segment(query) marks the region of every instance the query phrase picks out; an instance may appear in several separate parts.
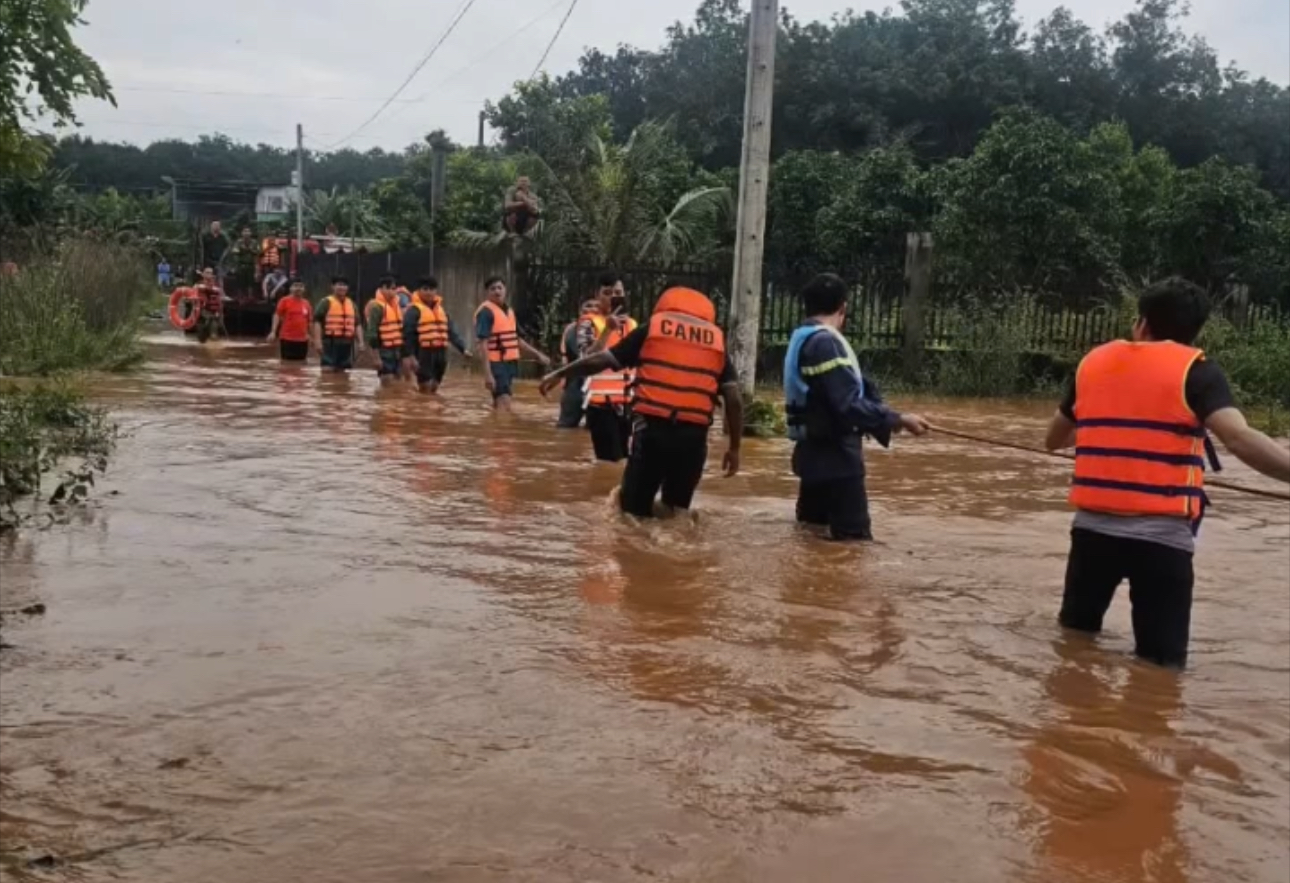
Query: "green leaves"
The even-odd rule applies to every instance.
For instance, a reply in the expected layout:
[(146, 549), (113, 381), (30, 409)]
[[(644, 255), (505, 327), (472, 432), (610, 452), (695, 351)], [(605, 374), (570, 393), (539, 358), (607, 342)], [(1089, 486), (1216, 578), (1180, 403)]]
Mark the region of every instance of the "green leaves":
[(75, 122), (74, 101), (84, 96), (115, 102), (108, 81), (98, 64), (75, 45), (71, 33), (73, 28), (84, 23), (81, 17), (87, 0), (3, 0), (0, 4), (0, 34), (4, 47), (0, 55), (0, 176), (35, 173), (43, 165), (44, 151), (38, 143), (25, 134), (23, 125), (47, 116), (57, 128)]

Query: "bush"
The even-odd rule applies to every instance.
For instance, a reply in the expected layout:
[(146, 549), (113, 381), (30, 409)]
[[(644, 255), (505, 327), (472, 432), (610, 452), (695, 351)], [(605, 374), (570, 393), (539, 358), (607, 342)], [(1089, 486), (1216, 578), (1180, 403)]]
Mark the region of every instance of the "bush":
[(1215, 316), (1206, 326), (1198, 343), (1206, 352), (1206, 357), (1218, 364), (1227, 376), (1240, 406), (1251, 409), (1290, 407), (1290, 328), (1275, 322), (1262, 321), (1254, 323), (1247, 329), (1241, 330), (1225, 319)]
[(15, 504), (23, 498), (34, 495), (41, 490), (43, 476), (62, 467), (65, 472), (48, 499), (50, 503), (61, 504), (80, 501), (94, 482), (94, 474), (105, 469), (107, 456), (115, 442), (116, 431), (102, 410), (86, 406), (81, 396), (65, 385), (0, 390), (0, 532), (16, 527), (22, 521)]
[(115, 243), (81, 239), (65, 241), (51, 253), (26, 263), (15, 276), (0, 277), (0, 375), (46, 375), (69, 370), (118, 370), (142, 358), (138, 342), (142, 312), (153, 290), (146, 256), (135, 248)]
[(1026, 362), (1028, 343), (1024, 328), (1026, 310), (1016, 303), (1008, 305), (971, 301), (946, 313), (943, 318), (950, 335), (951, 347), (935, 364), (933, 386), (939, 392), (950, 395), (983, 396), (1005, 396), (1031, 391)]

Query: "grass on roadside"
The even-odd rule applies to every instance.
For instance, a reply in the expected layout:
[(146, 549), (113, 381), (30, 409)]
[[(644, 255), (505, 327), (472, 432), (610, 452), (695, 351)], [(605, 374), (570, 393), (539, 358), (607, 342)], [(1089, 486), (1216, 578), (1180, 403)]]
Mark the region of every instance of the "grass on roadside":
[(144, 254), (120, 244), (81, 239), (64, 241), (52, 252), (26, 263), (16, 275), (0, 277), (0, 374), (11, 376), (42, 376), (70, 371), (119, 370), (137, 362), (142, 356), (139, 340), (140, 322), (153, 289)]

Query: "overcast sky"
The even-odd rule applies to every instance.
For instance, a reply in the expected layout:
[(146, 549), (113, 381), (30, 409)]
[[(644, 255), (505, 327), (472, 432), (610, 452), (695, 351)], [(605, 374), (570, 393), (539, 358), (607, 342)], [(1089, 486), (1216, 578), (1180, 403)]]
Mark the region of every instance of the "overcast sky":
[[(315, 0), (306, 4), (245, 0), (180, 5), (173, 0), (92, 0), (77, 40), (103, 66), (115, 89), (118, 108), (97, 101), (78, 104), (85, 134), (101, 139), (142, 143), (167, 137), (192, 138), (215, 130), (252, 143), (294, 144), (294, 123), (303, 123), (308, 147), (323, 150), (348, 137), (398, 87), (446, 28), (464, 0)], [(392, 106), (346, 145), (400, 149), (434, 128), (445, 128), (458, 142), (473, 143), (483, 101), (503, 96), (516, 80), (528, 79), (569, 5), (569, 0), (476, 0), (455, 30)], [(1205, 36), (1222, 58), (1283, 84), (1290, 80), (1290, 4), (1285, 0), (1193, 0), (1188, 28)], [(543, 68), (554, 75), (571, 69), (586, 46), (611, 50), (621, 42), (652, 49), (662, 44), (666, 27), (678, 19), (690, 21), (699, 0), (580, 0)], [(1132, 0), (1066, 0), (1077, 16), (1098, 29), (1124, 14)], [(783, 3), (799, 20), (826, 19), (846, 6), (844, 0), (797, 0)], [(1046, 15), (1058, 0), (1018, 0), (1018, 12), (1027, 28)], [(886, 4), (859, 2), (855, 7), (879, 9)]]

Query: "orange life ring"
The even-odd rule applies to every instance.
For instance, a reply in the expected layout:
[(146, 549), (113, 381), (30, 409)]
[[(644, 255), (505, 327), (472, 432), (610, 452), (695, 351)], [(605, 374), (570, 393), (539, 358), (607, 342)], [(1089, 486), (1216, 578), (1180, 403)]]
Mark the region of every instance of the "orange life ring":
[[(200, 315), (200, 298), (194, 289), (186, 287), (179, 287), (174, 290), (169, 300), (169, 319), (173, 326), (181, 330), (189, 330), (195, 327)], [(186, 315), (181, 307), (187, 301), (189, 305)]]

